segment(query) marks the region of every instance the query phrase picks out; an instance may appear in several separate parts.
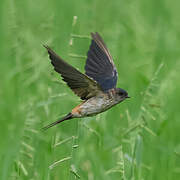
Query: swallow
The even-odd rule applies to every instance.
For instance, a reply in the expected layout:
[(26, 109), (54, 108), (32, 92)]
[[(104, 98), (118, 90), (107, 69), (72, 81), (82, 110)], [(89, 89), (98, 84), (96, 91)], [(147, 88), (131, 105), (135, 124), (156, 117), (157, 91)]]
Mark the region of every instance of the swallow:
[(49, 47), (45, 45), (44, 46), (47, 50), (50, 59), (55, 71), (61, 75), (63, 81), (65, 81), (72, 91), (83, 100), (79, 105), (72, 109), (72, 111), (62, 118), (42, 128), (45, 130), (62, 122), (68, 120), (75, 118), (80, 118), (84, 117), (93, 116), (103, 112), (109, 109), (115, 105), (118, 104), (127, 98), (129, 98), (127, 91), (120, 88), (116, 88), (118, 76), (117, 70), (114, 64), (113, 59), (108, 49), (100, 35), (96, 32), (97, 33), (91, 33), (92, 38), (90, 47), (87, 56), (85, 67), (85, 75), (72, 66), (66, 62), (59, 56)]

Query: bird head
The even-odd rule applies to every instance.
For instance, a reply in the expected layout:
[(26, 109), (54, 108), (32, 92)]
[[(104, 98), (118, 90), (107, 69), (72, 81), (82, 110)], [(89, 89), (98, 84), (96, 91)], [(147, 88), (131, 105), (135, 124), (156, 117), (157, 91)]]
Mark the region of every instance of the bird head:
[(126, 98), (130, 98), (128, 95), (127, 91), (124, 90), (120, 88), (116, 88), (116, 99), (120, 102), (126, 99)]

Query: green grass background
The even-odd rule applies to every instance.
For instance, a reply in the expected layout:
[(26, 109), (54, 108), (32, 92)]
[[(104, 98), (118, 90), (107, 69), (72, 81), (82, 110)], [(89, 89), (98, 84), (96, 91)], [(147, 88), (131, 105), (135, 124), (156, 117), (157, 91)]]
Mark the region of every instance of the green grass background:
[[(102, 0), (68, 0), (57, 0), (19, 1), (1, 0), (0, 15), (0, 97), (0, 180), (11, 180), (71, 180), (80, 178), (84, 180), (115, 180), (119, 179), (128, 180), (175, 180), (180, 179), (180, 83), (180, 38), (179, 1), (164, 0), (154, 0), (148, 1), (140, 0), (136, 1), (130, 0), (125, 1), (121, 0), (108, 1)], [(127, 90), (132, 98), (95, 117), (71, 120), (44, 132), (39, 130), (44, 126), (69, 112), (73, 107), (77, 105), (80, 101), (62, 81), (58, 74), (54, 72), (49, 60), (47, 53), (41, 44), (47, 44), (55, 50), (69, 63), (84, 72), (85, 57), (90, 43), (90, 32), (97, 32), (102, 35), (113, 57), (119, 73), (118, 86)], [(73, 23), (73, 16), (77, 16), (77, 21)], [(69, 44), (69, 40), (73, 40), (73, 45)]]

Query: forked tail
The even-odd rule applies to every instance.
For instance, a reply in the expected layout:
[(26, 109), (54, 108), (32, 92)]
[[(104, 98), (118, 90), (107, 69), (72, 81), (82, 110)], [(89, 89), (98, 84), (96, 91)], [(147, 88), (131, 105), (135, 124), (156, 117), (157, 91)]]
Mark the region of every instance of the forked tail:
[(73, 118), (72, 115), (73, 117), (72, 113), (67, 114), (66, 116), (61, 119), (54, 122), (42, 128), (44, 130), (46, 130), (51, 127), (56, 125), (57, 124), (58, 124), (66, 120), (72, 119)]

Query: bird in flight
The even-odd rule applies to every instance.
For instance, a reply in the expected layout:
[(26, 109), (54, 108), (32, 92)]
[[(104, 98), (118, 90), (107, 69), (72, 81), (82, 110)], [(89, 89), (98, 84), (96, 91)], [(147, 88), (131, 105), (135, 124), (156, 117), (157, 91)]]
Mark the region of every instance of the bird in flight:
[(85, 75), (76, 69), (66, 62), (59, 56), (49, 47), (45, 45), (43, 46), (47, 49), (51, 63), (54, 67), (54, 70), (60, 74), (62, 78), (77, 96), (79, 96), (83, 101), (64, 117), (42, 128), (45, 130), (53, 126), (66, 120), (69, 120), (73, 118), (80, 118), (89, 116), (93, 116), (105, 111), (129, 97), (127, 92), (120, 88), (116, 88), (118, 74), (111, 55), (110, 54), (108, 49), (100, 35), (96, 32), (97, 33), (91, 33), (92, 41), (89, 50), (87, 54), (87, 58), (85, 66)]

